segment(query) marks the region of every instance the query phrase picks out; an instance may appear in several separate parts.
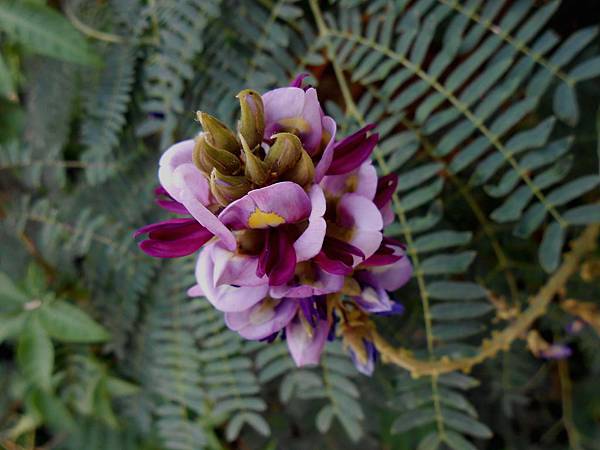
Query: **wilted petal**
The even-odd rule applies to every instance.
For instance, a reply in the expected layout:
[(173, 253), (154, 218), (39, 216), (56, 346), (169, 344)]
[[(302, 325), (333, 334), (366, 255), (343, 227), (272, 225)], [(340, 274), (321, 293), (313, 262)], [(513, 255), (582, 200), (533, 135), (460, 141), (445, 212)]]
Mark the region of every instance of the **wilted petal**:
[(277, 226), (286, 223), (295, 223), (307, 219), (311, 212), (311, 201), (305, 191), (298, 184), (291, 182), (282, 182), (251, 191), (246, 195), (227, 206), (219, 216), (219, 220), (237, 230), (250, 228), (255, 229), (264, 229)]
[(297, 261), (299, 262), (308, 260), (316, 255), (321, 249), (326, 230), (326, 223), (323, 218), (326, 208), (326, 201), (322, 189), (317, 185), (313, 185), (309, 191), (309, 195), (311, 203), (311, 212), (309, 218), (309, 223), (307, 228), (294, 243), (294, 247), (296, 254)]
[(357, 370), (367, 376), (371, 376), (374, 370), (375, 364), (377, 357), (377, 351), (375, 347), (371, 341), (364, 340), (365, 351), (366, 355), (366, 360), (362, 361), (356, 353), (351, 349), (350, 350), (351, 358)]
[(315, 175), (314, 179), (317, 184), (322, 180), (331, 164), (333, 157), (333, 155), (337, 126), (334, 120), (328, 116), (324, 116), (321, 120), (323, 129), (324, 133), (325, 132), (330, 136), (327, 144), (315, 168)]
[(233, 330), (238, 332), (241, 336), (247, 339), (258, 340), (263, 339), (279, 331), (285, 327), (295, 315), (298, 308), (297, 301), (289, 299), (275, 300), (267, 298), (251, 307), (247, 310), (239, 312), (229, 312), (225, 313), (225, 321), (228, 327)]
[(296, 316), (286, 327), (286, 339), (291, 356), (298, 367), (309, 365), (314, 365), (319, 363), (320, 356), (324, 347), (330, 327), (326, 320), (320, 320), (310, 335), (308, 329), (309, 325), (304, 323)]
[(347, 193), (355, 193), (372, 200), (375, 196), (378, 182), (375, 168), (369, 160), (355, 170), (351, 172), (341, 175), (326, 175), (321, 182), (322, 189), (330, 196), (335, 197), (340, 197)]
[(251, 307), (263, 299), (268, 293), (268, 285), (266, 284), (259, 286), (246, 286), (238, 287), (231, 285), (226, 285), (216, 286), (214, 274), (215, 264), (213, 257), (215, 243), (204, 248), (200, 254), (197, 262), (195, 274), (197, 282), (205, 296), (214, 307), (225, 312), (236, 312), (243, 311)]

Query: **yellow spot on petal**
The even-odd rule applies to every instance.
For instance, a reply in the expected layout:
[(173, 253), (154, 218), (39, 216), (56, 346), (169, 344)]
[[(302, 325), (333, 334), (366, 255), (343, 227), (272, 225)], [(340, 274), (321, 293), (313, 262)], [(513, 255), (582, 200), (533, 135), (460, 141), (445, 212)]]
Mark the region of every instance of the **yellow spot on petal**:
[(273, 212), (265, 212), (261, 210), (257, 207), (253, 213), (250, 216), (248, 220), (248, 226), (253, 229), (260, 229), (277, 226), (281, 224), (285, 223), (285, 219), (281, 216)]

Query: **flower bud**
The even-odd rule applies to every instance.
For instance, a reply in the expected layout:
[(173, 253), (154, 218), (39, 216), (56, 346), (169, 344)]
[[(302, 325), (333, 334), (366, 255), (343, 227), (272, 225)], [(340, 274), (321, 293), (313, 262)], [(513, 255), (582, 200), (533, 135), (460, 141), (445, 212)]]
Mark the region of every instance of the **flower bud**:
[(198, 138), (196, 146), (193, 153), (193, 160), (196, 166), (204, 173), (208, 176), (212, 171), (214, 167), (220, 172), (227, 175), (236, 175), (241, 169), (241, 163), (238, 157), (224, 150), (216, 148), (206, 140), (206, 134), (204, 133)]
[(211, 143), (216, 148), (225, 150), (238, 156), (240, 150), (239, 145), (234, 133), (227, 128), (227, 126), (209, 114), (199, 111), (197, 114), (197, 118), (200, 122), (204, 131), (207, 136), (207, 142)]
[(244, 138), (251, 150), (262, 142), (265, 127), (264, 112), (264, 108), (261, 96), (255, 91), (247, 89), (240, 92), (237, 97), (239, 98), (241, 110), (241, 118), (238, 124), (238, 131)]
[(301, 157), (303, 149), (301, 141), (296, 135), (289, 133), (280, 133), (275, 135), (274, 134), (275, 141), (266, 156), (265, 161), (271, 172), (275, 172), (277, 174), (282, 174), (294, 167)]
[(313, 181), (315, 169), (314, 164), (309, 154), (302, 148), (301, 157), (294, 167), (283, 174), (282, 179), (294, 182), (301, 186), (305, 186)]
[(225, 206), (247, 194), (252, 188), (251, 183), (243, 176), (232, 176), (221, 174), (215, 167), (210, 174), (210, 185), (211, 191), (214, 196), (221, 205)]
[(262, 186), (266, 183), (269, 177), (269, 172), (267, 164), (254, 154), (248, 145), (243, 135), (240, 133), (239, 137), (242, 144), (244, 154), (245, 170), (245, 174), (248, 179), (252, 181), (255, 185)]

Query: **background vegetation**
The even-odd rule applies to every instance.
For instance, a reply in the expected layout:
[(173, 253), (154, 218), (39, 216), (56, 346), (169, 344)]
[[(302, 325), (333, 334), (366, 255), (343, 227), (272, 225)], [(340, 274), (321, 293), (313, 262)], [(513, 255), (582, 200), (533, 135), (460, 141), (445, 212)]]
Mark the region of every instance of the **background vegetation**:
[[(598, 28), (600, 6), (594, 1), (492, 0), (394, 0), (310, 2), (287, 0), (0, 0), (0, 414), (0, 445), (7, 449), (334, 449), (595, 449), (600, 441), (599, 276), (598, 106), (600, 66)], [(372, 379), (357, 373), (341, 345), (329, 345), (319, 368), (297, 370), (282, 343), (246, 343), (224, 326), (221, 315), (204, 300), (185, 297), (193, 281), (194, 260), (158, 261), (139, 252), (131, 231), (160, 217), (152, 199), (159, 155), (171, 143), (199, 132), (194, 113), (199, 108), (234, 124), (235, 94), (244, 87), (263, 90), (289, 83), (295, 74), (309, 71), (328, 112), (339, 122), (340, 136), (367, 122), (376, 122), (382, 138), (375, 155), (380, 173), (397, 172), (401, 179), (394, 203), (397, 219), (387, 232), (405, 242), (415, 268), (414, 280), (396, 296), (408, 308), (405, 316), (377, 321), (388, 364), (380, 364)], [(560, 361), (544, 359), (545, 345), (569, 345), (573, 355)]]

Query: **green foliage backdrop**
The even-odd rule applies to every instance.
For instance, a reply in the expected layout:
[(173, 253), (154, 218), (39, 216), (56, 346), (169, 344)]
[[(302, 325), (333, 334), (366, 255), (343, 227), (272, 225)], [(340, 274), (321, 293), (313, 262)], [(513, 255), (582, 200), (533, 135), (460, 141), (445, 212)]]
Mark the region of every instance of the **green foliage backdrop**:
[[(598, 28), (600, 9), (594, 1), (492, 0), (243, 0), (1, 0), (0, 5), (0, 357), (0, 447), (86, 450), (303, 449), (595, 449), (600, 438), (599, 359), (600, 307), (599, 196), (600, 63)], [(159, 155), (171, 144), (199, 132), (194, 113), (200, 109), (235, 124), (236, 93), (246, 87), (262, 91), (286, 84), (300, 72), (307, 72), (342, 136), (367, 123), (377, 123), (381, 139), (374, 155), (380, 174), (399, 173), (399, 186), (393, 201), (396, 219), (386, 232), (405, 242), (416, 272), (409, 286), (396, 294), (408, 309), (404, 316), (376, 321), (384, 360), (371, 379), (357, 373), (340, 343), (328, 345), (318, 368), (295, 368), (284, 343), (247, 343), (226, 328), (220, 315), (204, 299), (185, 296), (193, 281), (194, 260), (158, 261), (139, 252), (131, 235), (135, 229), (160, 217), (152, 199)], [(539, 345), (570, 345), (572, 357), (558, 361), (540, 359)]]

